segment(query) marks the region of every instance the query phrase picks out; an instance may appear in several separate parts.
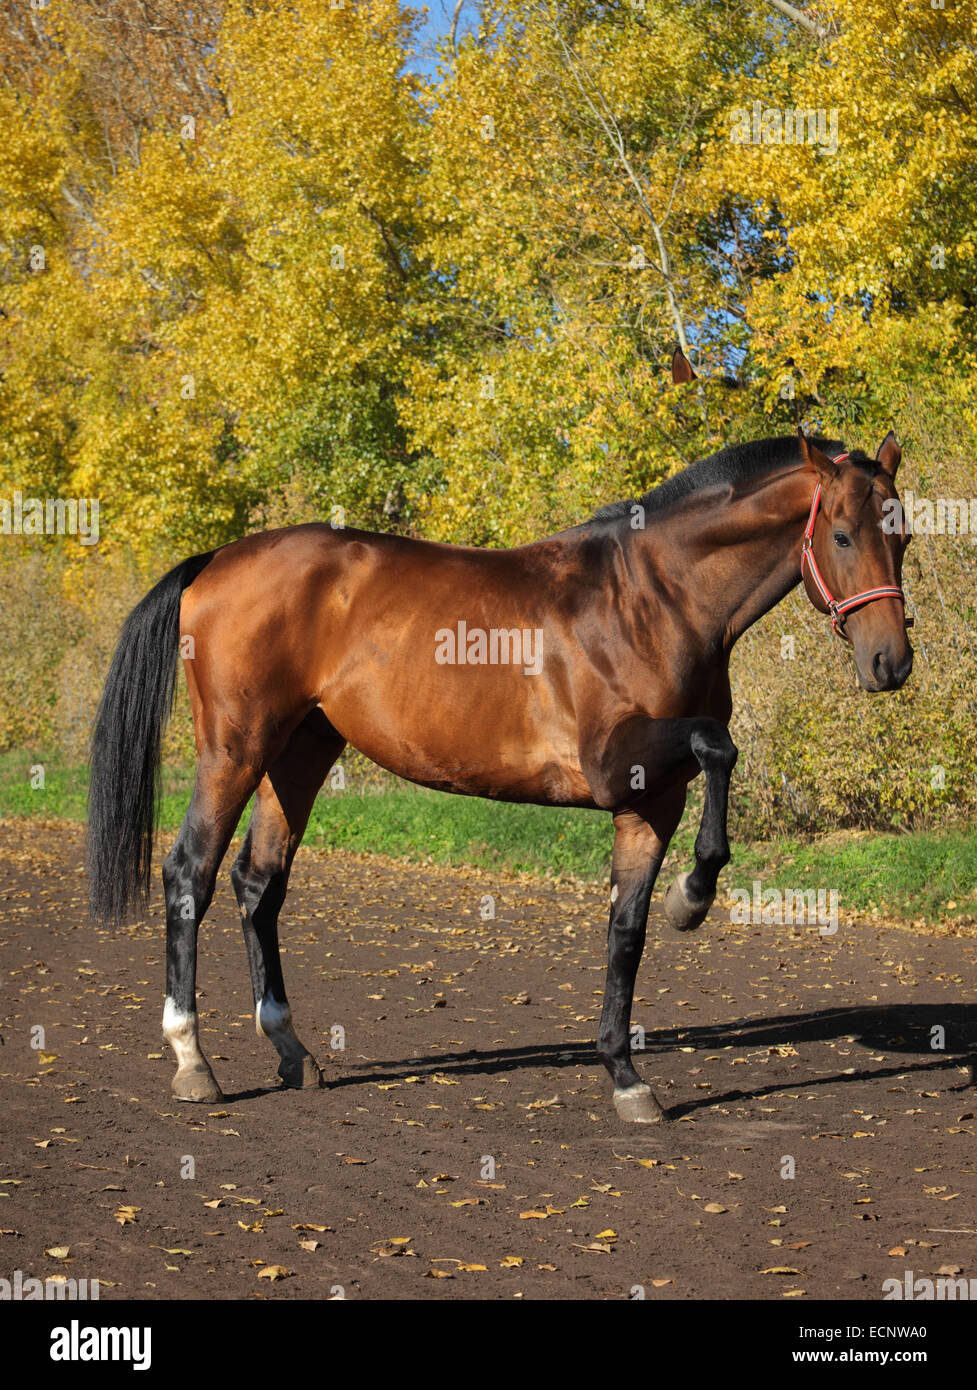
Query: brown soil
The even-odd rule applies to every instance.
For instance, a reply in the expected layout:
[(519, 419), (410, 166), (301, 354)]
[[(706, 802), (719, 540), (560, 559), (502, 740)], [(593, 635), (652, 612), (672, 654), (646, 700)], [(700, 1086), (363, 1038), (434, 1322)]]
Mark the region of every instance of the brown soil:
[[(732, 926), (717, 912), (693, 938), (675, 936), (654, 911), (633, 1020), (648, 1031), (639, 1068), (672, 1114), (669, 1124), (627, 1130), (616, 1118), (593, 1044), (602, 988), (605, 903), (599, 895), (480, 873), (393, 864), (341, 854), (300, 853), (283, 917), (284, 967), (298, 1033), (323, 1063), (330, 1089), (298, 1092), (272, 1086), (277, 1057), (255, 1032), (245, 956), (226, 872), (201, 936), (201, 1039), (227, 1096), (221, 1105), (187, 1106), (170, 1100), (171, 1056), (159, 1039), (165, 945), (158, 894), (147, 922), (113, 934), (86, 921), (81, 832), (11, 821), (0, 827), (0, 1089), (0, 1274), (99, 1278), (102, 1298), (597, 1298), (712, 1299), (881, 1299), (883, 1279), (955, 1269), (977, 1278), (977, 1172), (972, 1055), (977, 1049), (977, 941), (858, 926), (824, 939), (813, 929)], [(495, 895), (496, 920), (480, 920), (482, 895)], [(345, 1029), (345, 1050), (330, 1047), (333, 1024)], [(931, 1029), (945, 1028), (945, 1051), (931, 1047)], [(30, 1046), (34, 1026), (45, 1028), (43, 1050)], [(273, 1280), (260, 1274), (271, 1265), (290, 1272)], [(67, 1245), (67, 1260), (44, 1253)]]

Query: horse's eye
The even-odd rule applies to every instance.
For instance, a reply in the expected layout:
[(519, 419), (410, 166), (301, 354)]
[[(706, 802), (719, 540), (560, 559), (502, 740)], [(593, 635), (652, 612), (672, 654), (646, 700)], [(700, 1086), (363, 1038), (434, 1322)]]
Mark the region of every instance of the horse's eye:
[(833, 538), (835, 543), (838, 547), (843, 548), (849, 547), (851, 543), (850, 537), (845, 533), (840, 531), (835, 531)]

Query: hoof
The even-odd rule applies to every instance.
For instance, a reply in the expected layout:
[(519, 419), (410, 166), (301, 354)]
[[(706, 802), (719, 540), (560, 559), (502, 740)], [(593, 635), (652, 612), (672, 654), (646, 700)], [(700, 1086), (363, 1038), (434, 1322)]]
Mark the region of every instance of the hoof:
[(307, 1054), (299, 1059), (283, 1059), (278, 1069), (278, 1074), (285, 1087), (297, 1089), (324, 1088), (326, 1084), (325, 1080), (314, 1058)]
[(200, 1068), (183, 1071), (178, 1071), (172, 1082), (172, 1093), (176, 1099), (187, 1102), (206, 1103), (219, 1102), (225, 1098), (209, 1067), (205, 1064)]
[(696, 900), (690, 897), (687, 890), (688, 874), (680, 874), (667, 890), (664, 901), (664, 911), (669, 924), (677, 931), (686, 932), (696, 930), (703, 922), (714, 900), (714, 896), (704, 901)]
[(661, 1122), (667, 1118), (666, 1113), (655, 1097), (649, 1086), (642, 1082), (625, 1089), (615, 1089), (613, 1096), (614, 1105), (620, 1119), (628, 1123), (648, 1124)]

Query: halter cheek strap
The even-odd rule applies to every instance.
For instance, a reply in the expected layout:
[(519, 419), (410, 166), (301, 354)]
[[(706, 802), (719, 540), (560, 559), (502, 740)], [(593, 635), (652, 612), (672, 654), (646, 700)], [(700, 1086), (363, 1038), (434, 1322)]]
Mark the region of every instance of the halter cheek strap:
[[(843, 599), (835, 599), (825, 581), (813, 553), (813, 534), (821, 500), (822, 487), (819, 481), (816, 486), (802, 544), (801, 561), (802, 576), (806, 566), (815, 587), (826, 605), (833, 629), (838, 635), (846, 636), (844, 631), (845, 619), (849, 613), (878, 599), (885, 598), (896, 598), (905, 605), (905, 595), (900, 587), (887, 585), (860, 592)], [(848, 453), (837, 456), (834, 461), (838, 464), (848, 457)], [(913, 621), (910, 617), (906, 622), (906, 626), (911, 626)]]

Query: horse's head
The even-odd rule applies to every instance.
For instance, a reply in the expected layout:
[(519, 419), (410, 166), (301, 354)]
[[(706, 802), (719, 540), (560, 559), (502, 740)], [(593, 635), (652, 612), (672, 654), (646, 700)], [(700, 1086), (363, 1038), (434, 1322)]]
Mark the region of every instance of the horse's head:
[(852, 645), (861, 687), (872, 692), (899, 689), (912, 671), (913, 654), (906, 632), (905, 604), (901, 596), (902, 558), (909, 539), (905, 526), (883, 527), (883, 518), (902, 511), (883, 504), (898, 500), (894, 482), (902, 451), (890, 430), (873, 460), (859, 450), (832, 460), (799, 432), (802, 458), (815, 476), (815, 494), (805, 534), (801, 570), (808, 596), (819, 611), (830, 614), (835, 631)]

